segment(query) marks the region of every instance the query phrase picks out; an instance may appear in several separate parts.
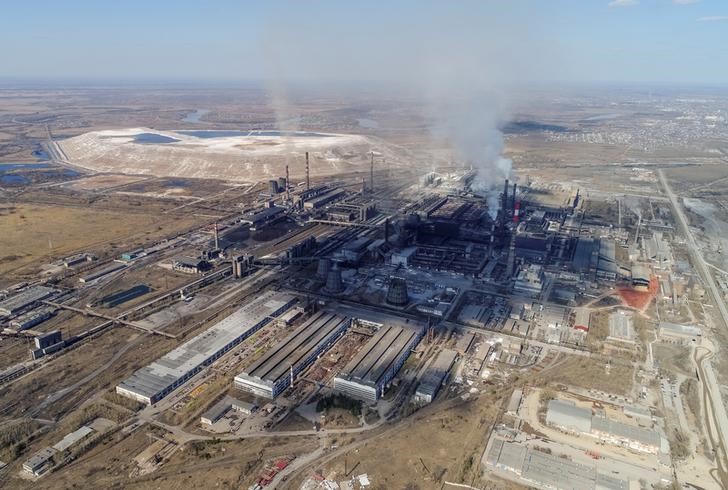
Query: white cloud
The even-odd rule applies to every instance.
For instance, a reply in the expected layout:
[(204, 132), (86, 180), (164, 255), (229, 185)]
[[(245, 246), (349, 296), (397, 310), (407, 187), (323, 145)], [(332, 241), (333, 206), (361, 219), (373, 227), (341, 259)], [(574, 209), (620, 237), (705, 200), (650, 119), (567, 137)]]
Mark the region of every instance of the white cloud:
[(633, 6), (639, 4), (639, 0), (613, 0), (607, 5), (610, 7), (626, 7)]
[(728, 16), (704, 16), (706, 17), (701, 17), (697, 19), (697, 21), (702, 22), (715, 22), (728, 21)]
[(673, 4), (680, 5), (684, 5), (695, 4), (699, 2), (701, 0), (673, 0)]

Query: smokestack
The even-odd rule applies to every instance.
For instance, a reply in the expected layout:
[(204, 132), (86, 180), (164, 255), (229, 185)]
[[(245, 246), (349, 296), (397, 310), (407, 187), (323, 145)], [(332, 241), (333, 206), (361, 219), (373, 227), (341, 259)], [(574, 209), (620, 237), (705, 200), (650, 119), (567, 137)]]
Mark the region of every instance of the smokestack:
[(309, 151), (305, 152), (306, 164), (306, 191), (310, 190), (310, 175), (309, 156)]
[(514, 273), (515, 257), (515, 233), (511, 235), (511, 239), (509, 248), (509, 252), (507, 258), (507, 267), (506, 274), (508, 279), (512, 278)]
[(507, 218), (508, 200), (509, 180), (505, 178), (504, 188), (502, 197), (501, 208), (501, 223), (505, 224), (506, 218)]
[(371, 153), (370, 174), (370, 192), (374, 193), (374, 159), (373, 150)]
[(285, 168), (286, 173), (285, 177), (286, 187), (286, 201), (290, 201), (290, 188), (289, 171), (289, 167), (287, 164)]
[(362, 176), (361, 181), (361, 191), (362, 195), (365, 194), (366, 190), (365, 180), (364, 176)]
[(218, 228), (218, 224), (216, 221), (214, 224), (214, 248), (215, 250), (219, 250), (219, 243)]

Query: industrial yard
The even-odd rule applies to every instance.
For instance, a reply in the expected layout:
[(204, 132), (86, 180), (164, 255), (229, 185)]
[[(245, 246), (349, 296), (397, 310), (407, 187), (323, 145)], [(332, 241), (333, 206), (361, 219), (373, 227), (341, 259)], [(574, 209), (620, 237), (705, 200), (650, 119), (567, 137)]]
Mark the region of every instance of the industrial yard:
[[(88, 109), (92, 127), (53, 127), (39, 136), (50, 167), (74, 173), (12, 169), (29, 182), (0, 188), (0, 481), (9, 488), (72, 488), (81, 476), (93, 488), (207, 487), (265, 489), (593, 488), (598, 489), (725, 488), (728, 478), (722, 387), (728, 375), (720, 345), (726, 340), (722, 305), (728, 290), (722, 255), (723, 211), (707, 202), (726, 177), (704, 161), (681, 164), (586, 164), (557, 145), (579, 145), (580, 155), (608, 155), (553, 129), (505, 132), (505, 151), (516, 163), (506, 175), (494, 171), (483, 188), (483, 172), (441, 148), (425, 151), (420, 127), (403, 102), (402, 114), (379, 107), (382, 128), (359, 127), (338, 98), (320, 98), (320, 112), (304, 117), (303, 129), (282, 133), (259, 93), (234, 110), (222, 104), (198, 122), (185, 121), (187, 106), (150, 117), (125, 112), (119, 122)], [(578, 128), (583, 114), (559, 107), (568, 123)], [(226, 122), (236, 111), (246, 114), (246, 124)], [(608, 122), (585, 122), (591, 132)]]

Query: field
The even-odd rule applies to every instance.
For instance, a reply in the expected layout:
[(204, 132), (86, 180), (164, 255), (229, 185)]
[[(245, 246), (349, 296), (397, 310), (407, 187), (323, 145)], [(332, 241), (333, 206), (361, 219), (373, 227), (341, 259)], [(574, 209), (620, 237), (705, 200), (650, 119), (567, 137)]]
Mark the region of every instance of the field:
[(27, 264), (41, 259), (48, 260), (60, 258), (78, 250), (93, 250), (115, 244), (120, 246), (155, 235), (191, 224), (193, 220), (184, 218), (163, 220), (151, 213), (139, 212), (117, 212), (90, 207), (56, 206), (40, 204), (17, 204), (0, 208), (0, 274), (15, 271)]
[[(492, 425), (500, 408), (503, 392), (495, 390), (464, 400), (460, 397), (441, 401), (420, 410), (404, 421), (388, 428), (364, 441), (356, 442), (344, 453), (322, 458), (315, 466), (331, 479), (346, 480), (345, 473), (354, 474), (367, 473), (372, 481), (372, 489), (441, 488), (443, 481), (460, 482), (482, 488), (479, 466), (480, 458)], [(342, 436), (330, 442), (334, 444), (342, 444), (351, 440), (355, 441), (356, 437)], [(283, 488), (296, 489), (300, 479), (296, 478)], [(495, 488), (512, 488), (500, 480)], [(307, 472), (304, 477), (311, 477), (314, 472)]]
[(537, 375), (530, 383), (536, 385), (552, 383), (577, 386), (586, 389), (596, 389), (605, 392), (628, 396), (632, 390), (634, 382), (634, 368), (628, 365), (623, 361), (612, 362), (608, 369), (604, 360), (577, 356), (570, 356), (555, 367), (544, 371)]

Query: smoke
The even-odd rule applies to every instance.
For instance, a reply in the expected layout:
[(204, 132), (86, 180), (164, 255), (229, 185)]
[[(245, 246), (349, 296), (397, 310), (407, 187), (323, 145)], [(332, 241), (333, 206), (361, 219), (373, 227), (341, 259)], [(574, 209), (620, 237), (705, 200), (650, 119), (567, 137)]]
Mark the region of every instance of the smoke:
[(504, 178), (512, 177), (512, 162), (504, 156), (504, 137), (500, 129), (509, 118), (517, 87), (540, 78), (545, 69), (555, 70), (554, 57), (544, 54), (545, 41), (533, 42), (539, 27), (530, 23), (529, 2), (521, 0), (509, 1), (506, 9), (503, 2), (483, 0), (437, 4), (425, 2), (369, 6), (348, 2), (305, 2), (289, 3), (272, 17), (265, 36), (266, 57), (269, 61), (270, 91), (280, 127), (292, 118), (282, 87), (296, 83), (306, 83), (318, 86), (339, 83), (351, 87), (352, 82), (402, 95), (419, 105), (434, 149), (449, 148), (456, 162), (478, 170), (473, 189), (488, 196), (491, 213), (497, 212), (499, 192)]
[(429, 103), (431, 108), (432, 132), (434, 137), (445, 142), (452, 149), (456, 161), (475, 170), (476, 174), (472, 187), (475, 192), (486, 196), (491, 217), (495, 218), (500, 204), (499, 195), (504, 178), (512, 178), (512, 161), (504, 156), (504, 136), (500, 128), (506, 118), (505, 95), (494, 90), (478, 89), (472, 87), (469, 91), (452, 91), (452, 85), (446, 84), (439, 87), (447, 89), (430, 96)]

